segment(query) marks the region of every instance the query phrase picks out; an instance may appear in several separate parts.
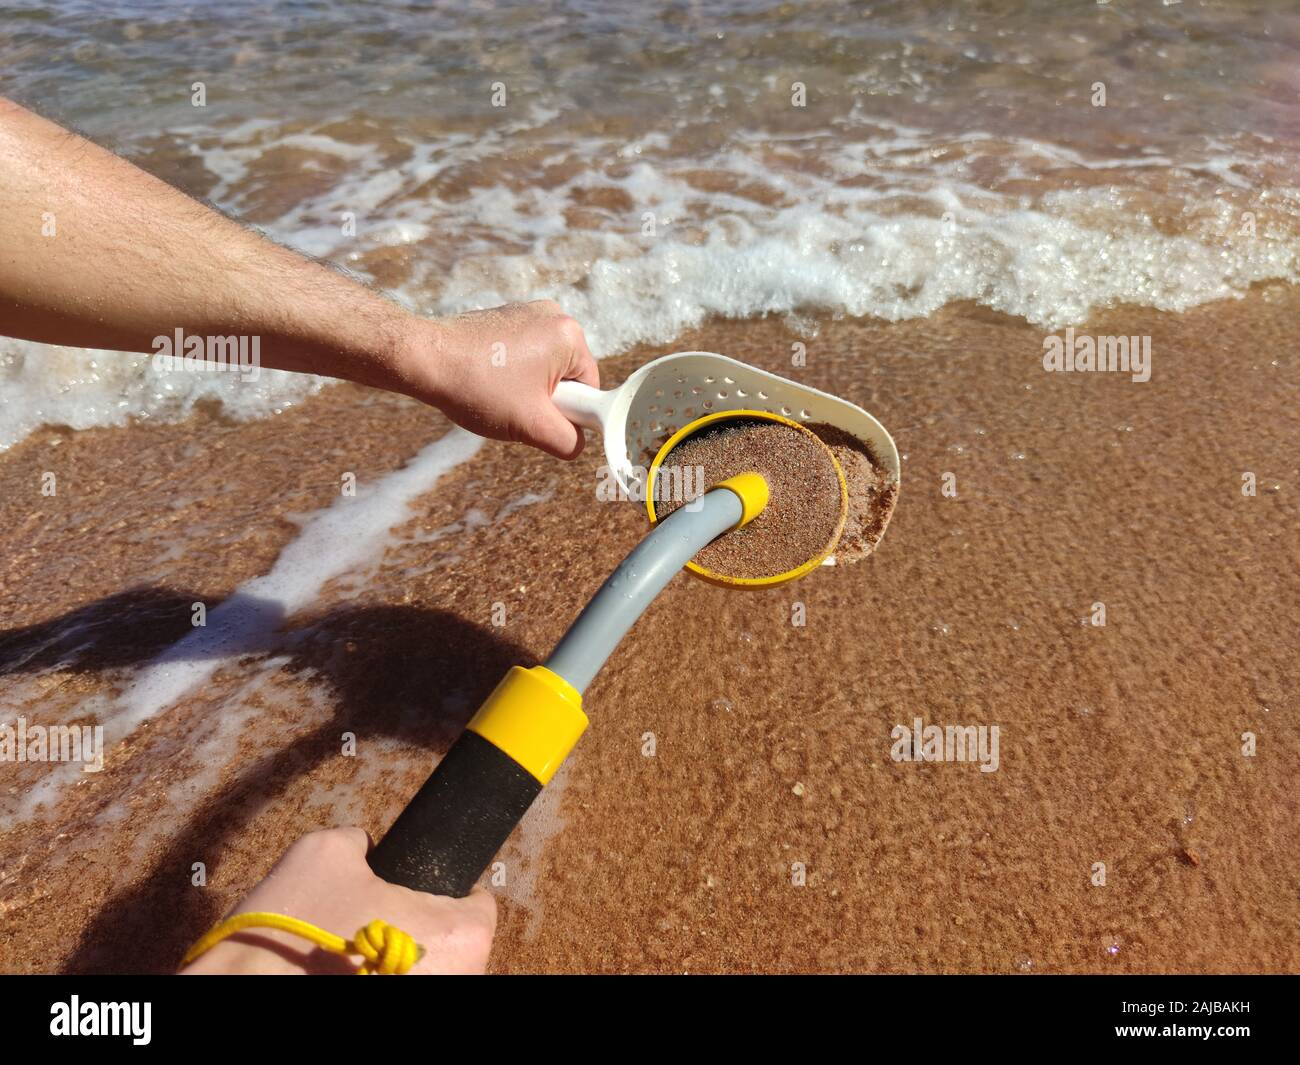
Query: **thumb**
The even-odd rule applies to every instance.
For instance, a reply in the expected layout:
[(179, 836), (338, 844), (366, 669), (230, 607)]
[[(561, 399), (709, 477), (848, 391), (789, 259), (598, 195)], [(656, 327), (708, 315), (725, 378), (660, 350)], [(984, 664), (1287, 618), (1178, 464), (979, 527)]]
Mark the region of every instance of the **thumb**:
[(582, 429), (567, 419), (553, 403), (547, 402), (540, 410), (524, 436), (524, 441), (554, 456), (568, 460), (576, 458), (584, 449), (585, 439)]
[(495, 931), (498, 915), (497, 904), (494, 894), (477, 885), (467, 896), (452, 901), (466, 918), (478, 921), (491, 931)]

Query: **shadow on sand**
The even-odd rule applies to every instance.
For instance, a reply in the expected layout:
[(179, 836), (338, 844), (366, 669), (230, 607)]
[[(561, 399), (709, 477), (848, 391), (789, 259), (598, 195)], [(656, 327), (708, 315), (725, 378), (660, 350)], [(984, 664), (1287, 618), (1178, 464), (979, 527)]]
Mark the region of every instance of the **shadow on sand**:
[[(535, 663), (535, 658), (497, 633), (442, 610), (408, 606), (341, 607), (284, 633), (274, 631), (280, 619), (264, 600), (227, 601), (225, 618), (256, 618), (250, 641), (232, 643), (238, 626), (230, 626), (229, 639), (196, 640), (189, 613), (198, 597), (169, 589), (147, 588), (117, 594), (40, 624), (0, 633), (0, 678), (54, 667), (89, 674), (146, 663), (163, 654), (170, 661), (194, 656), (274, 653), (289, 657), (288, 672), (307, 671), (333, 690), (334, 714), (298, 736), (288, 746), (242, 765), (237, 776), (204, 800), (171, 834), (166, 850), (130, 888), (110, 898), (88, 926), (62, 967), (68, 973), (173, 972), (186, 947), (222, 916), (214, 894), (189, 888), (190, 867), (196, 855), (217, 853), (241, 835), (251, 816), (277, 800), (296, 777), (338, 754), (340, 732), (394, 737), (441, 754), (510, 665)], [(209, 878), (221, 875), (210, 863)]]

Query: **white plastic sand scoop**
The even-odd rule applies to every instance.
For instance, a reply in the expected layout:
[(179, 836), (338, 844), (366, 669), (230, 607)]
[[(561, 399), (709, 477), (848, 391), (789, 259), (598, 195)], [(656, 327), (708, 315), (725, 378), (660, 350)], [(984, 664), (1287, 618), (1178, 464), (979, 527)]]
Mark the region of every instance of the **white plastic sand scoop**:
[(863, 409), (844, 400), (715, 353), (685, 352), (663, 356), (637, 369), (620, 387), (606, 392), (574, 381), (561, 381), (553, 396), (560, 410), (575, 423), (602, 432), (607, 463), (624, 491), (634, 495), (634, 482), (644, 486), (644, 469), (649, 466), (660, 444), (677, 429), (711, 413), (732, 410), (762, 410), (803, 423), (825, 423), (837, 427), (869, 445), (875, 458), (897, 484), (900, 476), (899, 454), (891, 436), (879, 421)]

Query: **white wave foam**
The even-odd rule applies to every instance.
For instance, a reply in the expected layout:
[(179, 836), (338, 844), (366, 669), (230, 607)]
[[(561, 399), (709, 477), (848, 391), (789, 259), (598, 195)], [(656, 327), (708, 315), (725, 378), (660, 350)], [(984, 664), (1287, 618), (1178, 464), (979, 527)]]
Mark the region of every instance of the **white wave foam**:
[(207, 617), (207, 624), (166, 650), (144, 669), (122, 698), (122, 709), (111, 722), (116, 735), (126, 735), (143, 722), (157, 715), (235, 656), (262, 648), (285, 619), (313, 601), (330, 579), (376, 565), (387, 546), (390, 530), (409, 516), (409, 504), (431, 489), (448, 470), (471, 457), (482, 446), (483, 439), (458, 428), (423, 449), (406, 465), (369, 486), (359, 486), (356, 497), (341, 497), (328, 508), (311, 515), (297, 538), (284, 548), (270, 571), (243, 584)]
[(219, 400), (226, 412), (237, 418), (257, 418), (278, 414), (322, 388), (323, 378), (263, 369), (255, 382), (232, 373), (159, 371), (146, 355), (37, 344), (0, 337), (0, 390), (5, 398), (0, 407), (0, 452), (8, 448), (42, 425), (66, 426), (75, 429), (122, 425), (135, 418), (181, 419), (203, 400)]
[[(285, 133), (273, 123), (252, 120), (223, 133), (197, 127), (184, 132), (204, 165), (220, 179), (212, 197), (239, 215), (260, 182), (244, 182), (266, 154), (288, 147), (315, 154), (338, 177), (326, 192), (298, 203), (267, 229), (290, 246), (363, 269), (365, 252), (399, 245), (408, 248), (414, 275), (394, 296), (408, 307), (433, 315), (548, 295), (581, 320), (595, 352), (604, 357), (640, 342), (661, 343), (715, 315), (735, 318), (819, 310), (894, 320), (930, 314), (950, 301), (971, 300), (1051, 329), (1083, 321), (1096, 308), (1126, 302), (1170, 311), (1241, 294), (1257, 281), (1300, 277), (1300, 189), (1269, 187), (1264, 175), (1293, 172), (1278, 150), (1257, 139), (1235, 146), (1209, 140), (1178, 161), (1158, 152), (1104, 160), (1039, 140), (1011, 141), (975, 131), (941, 140), (923, 130), (850, 115), (832, 131), (772, 138), (736, 132), (723, 149), (688, 158), (672, 155), (668, 136), (655, 131), (630, 144), (596, 138), (558, 139), (517, 167), (519, 136), (549, 120), (543, 114), (475, 136), (457, 131), (428, 144), (400, 136), (380, 150), (307, 130)], [(157, 374), (145, 358), (0, 341), (0, 449), (44, 423), (85, 426), (122, 424), (132, 417), (180, 418), (203, 399), (219, 399), (235, 417), (261, 417), (281, 410), (321, 387), (321, 380), (267, 372), (255, 383), (217, 374)], [(1240, 234), (1242, 211), (1268, 209), (1258, 235)], [(606, 204), (595, 222), (571, 217), (593, 197)], [(356, 218), (357, 235), (345, 237), (339, 225), (344, 211)], [(1164, 217), (1181, 218), (1181, 231), (1171, 233)]]
[[(472, 457), (482, 445), (482, 439), (461, 429), (455, 429), (423, 449), (403, 467), (368, 486), (360, 484), (356, 497), (341, 497), (330, 506), (311, 515), (268, 572), (243, 584), (207, 616), (205, 627), (197, 628), (141, 668), (123, 694), (97, 718), (104, 724), (106, 750), (129, 735), (140, 725), (158, 716), (239, 656), (271, 649), (275, 634), (285, 620), (314, 600), (329, 581), (345, 574), (355, 575), (378, 564), (390, 542), (390, 530), (407, 519), (411, 503), (430, 490), (448, 470)], [(53, 800), (80, 768), (60, 765), (22, 798), (22, 816)]]

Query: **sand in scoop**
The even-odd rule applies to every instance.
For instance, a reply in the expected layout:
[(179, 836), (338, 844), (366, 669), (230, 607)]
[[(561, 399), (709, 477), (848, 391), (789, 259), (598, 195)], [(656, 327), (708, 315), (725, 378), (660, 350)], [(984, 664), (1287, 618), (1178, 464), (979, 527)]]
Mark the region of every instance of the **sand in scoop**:
[[(733, 419), (705, 428), (677, 445), (665, 458), (664, 465), (703, 470), (701, 476), (687, 482), (708, 486), (740, 473), (756, 471), (767, 480), (770, 501), (762, 513), (748, 525), (719, 537), (695, 556), (695, 562), (719, 575), (740, 578), (770, 577), (793, 569), (822, 553), (839, 531), (841, 520), (841, 486), (828, 452), (815, 437), (787, 425), (755, 419)], [(657, 513), (662, 517), (683, 505), (683, 500), (657, 501)]]
[[(793, 569), (821, 553), (838, 528), (840, 506), (838, 480), (824, 450), (806, 434), (780, 423), (736, 418), (705, 429), (679, 444), (665, 459), (665, 466), (702, 469), (702, 475), (683, 483), (710, 485), (740, 472), (757, 471), (768, 481), (770, 499), (765, 512), (749, 525), (720, 537), (697, 555), (695, 561), (718, 575), (741, 578), (769, 577)], [(848, 493), (848, 514), (834, 553), (840, 563), (854, 562), (869, 555), (883, 535), (897, 498), (897, 487), (864, 442), (833, 426), (822, 424), (808, 426), (828, 448), (842, 468)], [(657, 501), (656, 510), (661, 518), (684, 504), (681, 500)]]

